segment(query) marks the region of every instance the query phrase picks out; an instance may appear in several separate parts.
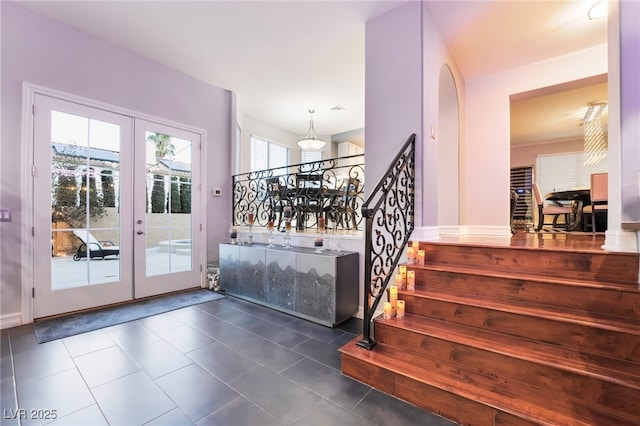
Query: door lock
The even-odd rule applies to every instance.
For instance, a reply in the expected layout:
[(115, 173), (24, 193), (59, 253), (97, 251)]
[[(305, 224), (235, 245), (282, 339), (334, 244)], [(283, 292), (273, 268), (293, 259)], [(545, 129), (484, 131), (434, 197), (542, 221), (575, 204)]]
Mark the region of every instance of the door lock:
[(144, 233), (144, 231), (140, 230), (138, 230), (135, 232), (139, 235), (145, 234)]
[(135, 222), (140, 225), (143, 223), (143, 220), (141, 219), (139, 219)]

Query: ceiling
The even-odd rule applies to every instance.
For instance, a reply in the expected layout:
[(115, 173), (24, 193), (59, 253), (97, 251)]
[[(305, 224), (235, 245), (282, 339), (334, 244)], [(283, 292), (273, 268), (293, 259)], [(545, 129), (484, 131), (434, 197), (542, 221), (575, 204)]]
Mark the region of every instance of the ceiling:
[[(309, 109), (313, 109), (316, 132), (322, 135), (333, 135), (364, 127), (364, 23), (401, 5), (404, 1), (361, 0), (351, 1), (19, 1), (26, 7), (66, 23), (83, 31), (216, 86), (236, 92), (239, 107), (245, 114), (298, 134), (305, 134), (308, 128)], [(593, 0), (551, 1), (498, 1), (426, 1), (464, 78), (468, 80), (570, 52), (606, 43), (606, 19), (588, 21), (586, 14)], [(545, 106), (546, 113), (538, 116), (538, 129), (549, 119), (568, 113), (556, 98), (552, 106)], [(519, 138), (531, 140), (535, 129), (529, 129)]]

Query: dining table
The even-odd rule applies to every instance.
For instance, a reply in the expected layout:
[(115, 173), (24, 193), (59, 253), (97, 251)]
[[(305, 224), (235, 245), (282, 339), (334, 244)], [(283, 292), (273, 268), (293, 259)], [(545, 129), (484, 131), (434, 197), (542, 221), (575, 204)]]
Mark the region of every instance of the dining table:
[(572, 230), (578, 230), (584, 221), (582, 211), (585, 206), (591, 204), (590, 192), (590, 188), (575, 188), (573, 189), (554, 191), (546, 194), (545, 199), (559, 205), (564, 205), (571, 204), (573, 208), (572, 219)]

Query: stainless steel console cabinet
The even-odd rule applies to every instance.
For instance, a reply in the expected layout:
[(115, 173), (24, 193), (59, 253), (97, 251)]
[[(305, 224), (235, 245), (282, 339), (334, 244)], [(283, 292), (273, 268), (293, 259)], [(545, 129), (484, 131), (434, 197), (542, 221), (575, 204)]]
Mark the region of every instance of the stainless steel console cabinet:
[(312, 249), (298, 247), (286, 250), (278, 247), (269, 248), (262, 244), (242, 245), (220, 244), (220, 286), (228, 294), (324, 325), (332, 327), (352, 317), (358, 311), (359, 289), (359, 254), (355, 252), (344, 252), (337, 254), (326, 251), (318, 254)]

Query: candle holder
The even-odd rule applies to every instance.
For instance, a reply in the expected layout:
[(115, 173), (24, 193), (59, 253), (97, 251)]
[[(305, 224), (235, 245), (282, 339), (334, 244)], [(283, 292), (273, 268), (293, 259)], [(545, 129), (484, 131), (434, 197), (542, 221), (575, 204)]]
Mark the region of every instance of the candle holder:
[(342, 250), (341, 249), (340, 239), (340, 235), (337, 230), (337, 226), (335, 227), (333, 231), (332, 252), (338, 254), (340, 254)]
[(319, 254), (322, 253), (323, 249), (323, 234), (322, 232), (318, 232), (319, 236), (315, 238), (314, 242), (315, 252)]
[(291, 222), (286, 220), (285, 225), (285, 232), (283, 248), (288, 249), (292, 247), (291, 242), (290, 231), (291, 233)]
[(274, 229), (274, 225), (273, 220), (269, 220), (267, 224), (267, 229), (269, 233), (268, 242), (268, 243), (267, 247), (271, 248), (275, 247), (273, 233)]
[(234, 245), (238, 244), (238, 232), (236, 228), (235, 227), (231, 227), (229, 231), (229, 235), (231, 242), (232, 245)]
[(316, 237), (314, 241), (314, 245), (316, 248), (315, 253), (322, 253), (323, 249), (323, 235), (326, 229), (325, 224), (325, 219), (324, 217), (320, 217), (319, 216), (317, 225), (318, 231), (318, 237)]
[(237, 240), (239, 245), (244, 245), (245, 243), (245, 239), (242, 226), (239, 226), (237, 230)]
[(247, 244), (252, 245), (253, 243), (252, 224), (249, 224), (249, 231)]
[(252, 229), (254, 222), (255, 217), (253, 212), (252, 214), (251, 211), (248, 215), (247, 222), (249, 227), (249, 231), (247, 244), (252, 245), (253, 243), (253, 236)]

